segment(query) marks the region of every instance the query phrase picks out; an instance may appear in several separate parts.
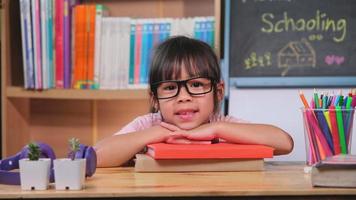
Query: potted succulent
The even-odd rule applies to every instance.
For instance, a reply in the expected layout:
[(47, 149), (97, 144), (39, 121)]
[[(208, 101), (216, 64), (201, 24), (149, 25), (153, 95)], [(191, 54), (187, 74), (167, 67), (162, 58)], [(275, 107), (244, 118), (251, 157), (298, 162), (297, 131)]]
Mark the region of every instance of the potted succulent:
[(28, 152), (28, 158), (24, 158), (19, 160), (20, 176), (21, 188), (24, 190), (44, 190), (48, 189), (49, 183), (50, 171), (51, 159), (47, 158), (40, 158), (41, 152), (39, 145), (34, 142), (30, 142), (26, 147)]
[(58, 190), (80, 190), (84, 188), (85, 175), (86, 163), (86, 159), (81, 156), (76, 156), (81, 153), (79, 140), (76, 138), (70, 138), (69, 141), (69, 151), (68, 158), (63, 158), (54, 160), (55, 187)]

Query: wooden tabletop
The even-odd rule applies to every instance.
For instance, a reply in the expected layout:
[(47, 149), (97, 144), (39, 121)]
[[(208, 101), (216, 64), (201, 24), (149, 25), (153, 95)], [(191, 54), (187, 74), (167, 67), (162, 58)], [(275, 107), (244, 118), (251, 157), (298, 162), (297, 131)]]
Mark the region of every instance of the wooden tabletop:
[(309, 174), (304, 173), (304, 166), (302, 163), (288, 162), (267, 162), (265, 165), (265, 171), (255, 172), (220, 172), (164, 173), (135, 173), (132, 168), (106, 168), (98, 169), (94, 176), (86, 180), (85, 189), (78, 191), (56, 191), (53, 184), (49, 190), (41, 191), (22, 191), (19, 186), (0, 185), (0, 198), (52, 198), (75, 197), (79, 198), (98, 197), (104, 198), (125, 197), (175, 197), (234, 196), (238, 197), (265, 196), (303, 196), (356, 195), (356, 189), (338, 188), (312, 188)]

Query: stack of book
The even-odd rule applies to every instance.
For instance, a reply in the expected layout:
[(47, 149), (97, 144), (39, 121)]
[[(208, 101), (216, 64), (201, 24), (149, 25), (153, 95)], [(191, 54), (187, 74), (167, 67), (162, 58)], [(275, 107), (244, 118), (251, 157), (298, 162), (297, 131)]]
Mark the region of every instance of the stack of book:
[(137, 154), (136, 156), (135, 171), (140, 172), (177, 172), (210, 171), (260, 171), (264, 169), (264, 158), (273, 158), (273, 148), (261, 145), (254, 145), (232, 144), (227, 143), (192, 145), (194, 144), (174, 144), (158, 143), (149, 145), (146, 154)]
[(342, 154), (332, 156), (325, 159), (316, 164), (312, 168), (311, 181), (313, 186), (328, 187), (356, 187), (356, 155)]

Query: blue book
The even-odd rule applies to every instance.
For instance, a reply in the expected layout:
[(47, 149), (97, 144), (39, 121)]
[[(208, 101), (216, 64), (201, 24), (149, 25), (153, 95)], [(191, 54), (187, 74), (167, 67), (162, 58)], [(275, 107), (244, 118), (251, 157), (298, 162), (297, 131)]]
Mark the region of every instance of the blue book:
[(207, 23), (208, 23), (207, 19), (203, 18), (205, 19), (201, 22), (201, 40), (206, 43), (209, 44), (208, 37)]
[(163, 21), (160, 25), (160, 42), (161, 42), (165, 40), (170, 36), (171, 24), (170, 22), (166, 21), (164, 23)]
[(153, 44), (153, 31), (154, 25), (151, 21), (149, 24), (148, 22), (147, 39), (147, 46), (146, 63), (146, 73), (144, 77), (144, 83), (147, 84), (148, 82), (148, 74), (150, 67), (151, 60), (152, 56)]
[(215, 25), (214, 18), (209, 18), (207, 22), (207, 31), (208, 43), (213, 49), (215, 45), (215, 31), (214, 27)]
[(165, 36), (164, 32), (165, 28), (165, 23), (164, 22), (160, 22), (159, 25), (159, 42), (157, 43), (160, 43), (165, 40)]
[(130, 38), (130, 51), (129, 68), (129, 85), (133, 85), (134, 83), (134, 77), (135, 59), (135, 38), (136, 26), (135, 22), (132, 21), (131, 23)]
[(171, 22), (168, 22), (166, 23), (165, 24), (164, 39), (164, 40), (170, 37), (171, 33)]
[(53, 88), (55, 87), (54, 68), (54, 64), (53, 47), (54, 49), (53, 42), (54, 35), (53, 32), (53, 13), (54, 15), (53, 8), (53, 1), (51, 0), (49, 0), (47, 4), (48, 15), (47, 16), (47, 30), (48, 28), (47, 35), (47, 52), (48, 60), (47, 58), (48, 70), (48, 84), (49, 88)]
[(140, 84), (145, 84), (145, 80), (147, 75), (148, 68), (147, 67), (148, 47), (148, 25), (146, 21), (144, 21), (142, 27), (142, 48), (141, 55), (140, 72), (140, 79), (139, 79)]
[(194, 27), (194, 38), (200, 40), (202, 40), (202, 36), (201, 21), (197, 19), (196, 20)]

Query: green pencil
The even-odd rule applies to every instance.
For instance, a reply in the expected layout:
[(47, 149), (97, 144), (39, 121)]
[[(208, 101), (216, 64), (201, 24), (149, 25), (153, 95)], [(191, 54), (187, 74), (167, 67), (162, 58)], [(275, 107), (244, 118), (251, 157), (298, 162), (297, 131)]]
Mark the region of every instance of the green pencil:
[(315, 107), (316, 109), (320, 108), (318, 95), (316, 91), (316, 89), (314, 89), (314, 99)]
[(336, 116), (337, 122), (339, 133), (339, 137), (341, 149), (341, 153), (343, 154), (347, 154), (346, 142), (345, 137), (344, 127), (343, 124), (342, 111), (340, 110), (340, 106), (336, 106), (335, 111), (336, 109)]

